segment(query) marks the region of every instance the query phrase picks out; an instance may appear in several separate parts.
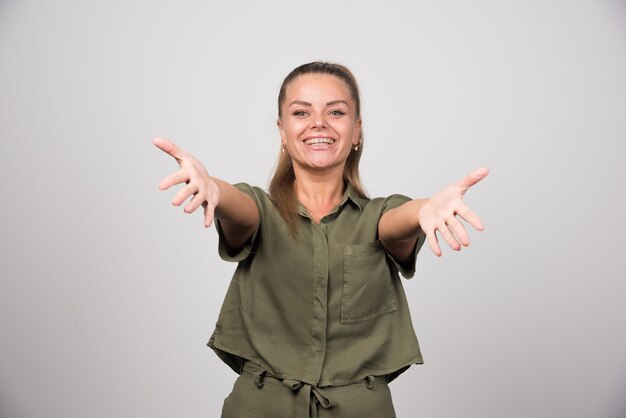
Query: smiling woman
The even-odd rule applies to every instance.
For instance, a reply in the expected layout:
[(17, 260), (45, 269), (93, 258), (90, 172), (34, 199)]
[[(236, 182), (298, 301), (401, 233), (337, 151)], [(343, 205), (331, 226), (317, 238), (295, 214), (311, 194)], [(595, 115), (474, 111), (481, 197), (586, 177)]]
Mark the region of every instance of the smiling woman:
[(346, 67), (316, 61), (296, 68), (285, 78), (278, 97), (278, 128), (281, 140), (280, 158), (268, 191), (242, 183), (231, 185), (210, 175), (199, 161), (167, 140), (155, 137), (154, 144), (178, 160), (181, 169), (160, 182), (163, 190), (175, 184), (187, 183), (175, 196), (173, 203), (178, 206), (191, 197), (184, 210), (191, 213), (203, 205), (206, 227), (216, 220), (221, 258), (239, 263), (224, 301), (215, 330), (208, 344), (239, 376), (222, 409), (222, 417), (280, 418), (285, 417), (396, 417), (387, 384), (413, 364), (423, 363), (399, 273), (408, 278), (413, 277), (417, 253), (427, 237), (433, 253), (441, 255), (437, 231), (454, 251), (470, 244), (460, 217), (480, 231), (483, 223), (462, 201), (465, 191), (487, 175), (488, 169), (478, 169), (456, 183), (442, 189), (431, 198), (413, 200), (401, 195), (369, 199), (362, 189), (358, 168), (363, 142), (359, 92), (355, 78)]

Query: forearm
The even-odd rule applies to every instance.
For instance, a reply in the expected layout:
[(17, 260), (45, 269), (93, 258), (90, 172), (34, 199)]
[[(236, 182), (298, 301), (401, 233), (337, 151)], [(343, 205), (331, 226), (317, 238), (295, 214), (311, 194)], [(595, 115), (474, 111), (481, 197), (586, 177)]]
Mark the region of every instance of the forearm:
[(239, 190), (229, 183), (214, 177), (212, 177), (216, 184), (219, 190), (219, 202), (215, 209), (215, 218), (219, 219), (222, 224), (227, 224), (242, 228), (256, 227), (259, 221), (258, 212), (258, 208), (252, 198)]
[(396, 208), (390, 210), (384, 213), (379, 222), (379, 238), (384, 242), (401, 242), (414, 239), (418, 236), (421, 230), (419, 220), (419, 210), (424, 203), (429, 199), (417, 199), (408, 202)]
[(230, 184), (222, 180), (216, 178), (212, 178), (219, 189), (219, 202), (215, 208), (215, 217), (219, 222), (225, 242), (230, 249), (237, 249), (243, 246), (251, 236), (259, 223), (259, 213), (256, 204), (251, 197), (245, 194)]
[(399, 263), (409, 263), (419, 236), (422, 232), (419, 222), (419, 210), (427, 199), (418, 199), (407, 202), (403, 205), (385, 212), (379, 222), (379, 238), (386, 249)]

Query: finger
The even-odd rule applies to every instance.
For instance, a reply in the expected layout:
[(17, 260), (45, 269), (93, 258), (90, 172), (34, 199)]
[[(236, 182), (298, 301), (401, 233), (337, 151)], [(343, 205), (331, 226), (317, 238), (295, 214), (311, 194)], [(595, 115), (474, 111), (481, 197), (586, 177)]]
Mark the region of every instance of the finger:
[(459, 243), (465, 247), (469, 246), (470, 240), (469, 242), (469, 237), (462, 223), (455, 217), (450, 217), (446, 222), (448, 227), (454, 235)]
[(436, 230), (433, 230), (426, 233), (430, 248), (435, 255), (439, 257), (443, 254), (439, 246), (437, 237), (435, 231)]
[(197, 192), (197, 187), (192, 182), (184, 187), (177, 193), (172, 201), (172, 204), (176, 206), (180, 206), (187, 198)]
[(153, 144), (163, 151), (170, 155), (179, 161), (183, 159), (187, 156), (187, 153), (172, 142), (166, 139), (158, 137), (153, 138)]
[(159, 189), (165, 190), (174, 185), (189, 181), (189, 177), (188, 173), (182, 170), (181, 170), (169, 175), (161, 181), (159, 185)]
[(189, 203), (189, 204), (185, 206), (184, 211), (187, 213), (191, 213), (201, 206), (204, 201), (206, 201), (205, 194), (203, 193), (196, 193), (193, 198)]
[(456, 185), (463, 189), (467, 189), (471, 187), (487, 176), (490, 170), (486, 167), (481, 167), (471, 172), (463, 178), (456, 183)]
[(439, 225), (437, 229), (438, 229), (441, 235), (451, 248), (456, 251), (458, 251), (462, 248), (446, 224), (445, 223), (440, 225)]
[(457, 209), (456, 214), (458, 215), (467, 222), (478, 231), (484, 231), (484, 225), (478, 216), (470, 209), (464, 205)]
[(207, 204), (205, 200), (204, 209), (204, 216), (205, 220), (204, 221), (204, 225), (206, 228), (210, 227), (213, 222), (214, 216), (214, 207), (211, 206)]

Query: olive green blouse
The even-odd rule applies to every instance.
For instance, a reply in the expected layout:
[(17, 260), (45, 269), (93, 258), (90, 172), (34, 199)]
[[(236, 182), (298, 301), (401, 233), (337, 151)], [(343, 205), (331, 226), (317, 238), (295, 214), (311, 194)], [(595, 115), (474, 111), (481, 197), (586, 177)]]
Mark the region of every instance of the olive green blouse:
[(293, 236), (284, 220), (275, 208), (268, 194), (260, 188), (241, 183), (235, 186), (254, 199), (259, 211), (260, 222), (248, 243), (238, 253), (231, 253), (224, 242), (219, 224), (219, 253), (222, 259), (238, 263), (220, 313), (215, 330), (207, 344), (234, 370), (240, 374), (244, 361), (248, 360), (262, 367), (273, 376), (284, 379), (293, 379), (315, 386), (338, 386), (352, 383), (369, 376), (386, 375), (390, 381), (411, 365), (423, 362), (411, 320), (406, 298), (398, 272), (410, 279), (415, 271), (415, 258), (424, 240), (424, 234), (420, 235), (410, 265), (399, 265), (386, 250), (378, 238), (378, 223), (382, 213), (411, 200), (403, 195), (393, 195), (387, 198), (363, 199), (348, 184), (341, 203), (315, 225), (303, 206), (299, 205), (300, 222), (297, 235)]

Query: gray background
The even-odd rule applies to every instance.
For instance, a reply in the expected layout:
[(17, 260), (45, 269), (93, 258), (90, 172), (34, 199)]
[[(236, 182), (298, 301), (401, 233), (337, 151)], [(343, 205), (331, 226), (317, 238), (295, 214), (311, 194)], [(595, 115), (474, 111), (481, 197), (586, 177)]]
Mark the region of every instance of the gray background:
[(218, 260), (215, 231), (203, 229), (200, 214), (187, 215), (169, 205), (174, 192), (158, 192), (157, 183), (178, 166), (150, 143), (154, 134), (168, 137), (199, 157), (217, 177), (265, 186), (278, 153), (275, 100), (282, 78), (295, 66), (316, 59), (342, 62), (352, 69), (362, 85), (366, 147), (362, 168), (365, 184), (372, 196), (400, 193), (425, 197), (476, 167), (489, 165), (492, 174), (468, 193), (466, 201), (482, 217), (487, 231), (472, 234), (472, 247), (457, 254), (445, 249), (441, 260), (423, 250), (416, 278), (404, 283), (427, 364), (411, 369), (391, 385), (399, 418), (517, 417), (622, 418), (626, 415), (626, 312), (624, 279), (626, 91), (626, 8), (623, 1), (332, 1), (186, 2), (146, 1), (4, 1), (0, 3), (0, 403), (1, 418), (217, 417), (236, 376), (206, 347), (234, 266)]

